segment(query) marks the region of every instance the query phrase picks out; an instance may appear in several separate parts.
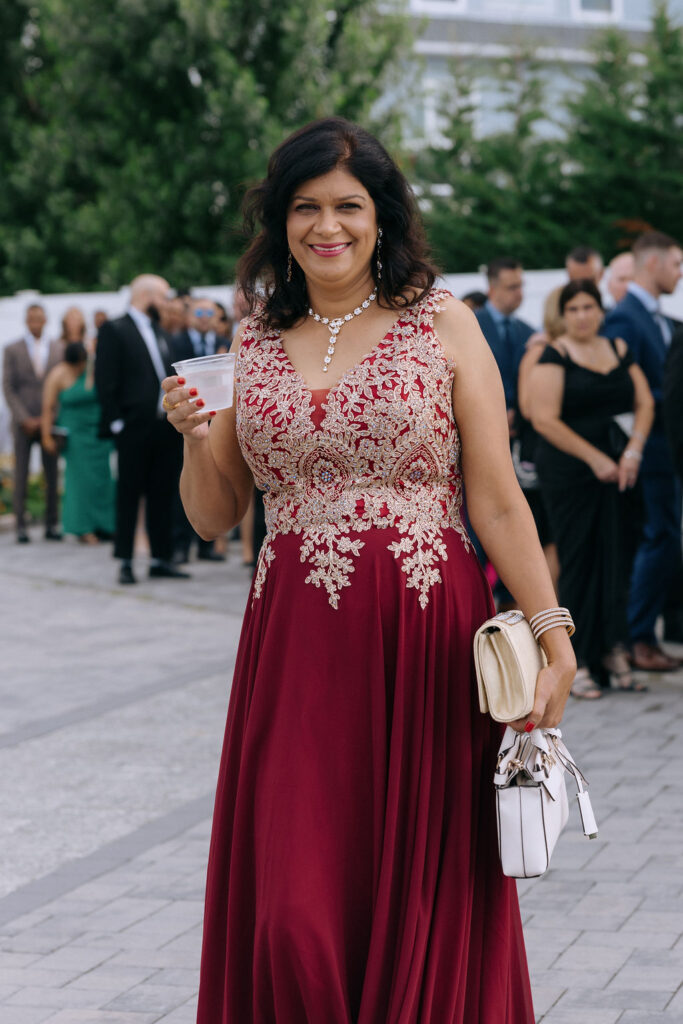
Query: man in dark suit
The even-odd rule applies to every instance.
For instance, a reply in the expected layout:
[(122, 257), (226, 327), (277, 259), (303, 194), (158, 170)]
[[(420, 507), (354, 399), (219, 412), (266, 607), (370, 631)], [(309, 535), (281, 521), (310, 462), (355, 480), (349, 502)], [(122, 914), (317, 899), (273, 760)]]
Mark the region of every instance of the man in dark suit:
[(218, 336), (216, 329), (217, 310), (214, 302), (206, 298), (190, 298), (186, 311), (187, 324), (186, 328), (178, 333), (177, 338), (178, 351), (182, 353), (181, 358), (186, 359), (216, 354), (221, 351), (227, 351), (227, 346), (224, 338)]
[(668, 438), (675, 468), (680, 482), (683, 482), (683, 326), (679, 326), (673, 336), (668, 356), (663, 385), (662, 410), (664, 427)]
[(682, 250), (674, 239), (659, 232), (646, 232), (633, 243), (634, 279), (628, 286), (627, 294), (606, 317), (603, 332), (607, 337), (624, 339), (647, 378), (656, 403), (655, 421), (644, 451), (640, 474), (645, 510), (643, 537), (634, 562), (628, 608), (633, 660), (635, 667), (651, 671), (666, 671), (679, 667), (680, 661), (667, 655), (656, 642), (655, 624), (666, 603), (668, 591), (680, 569), (681, 557), (681, 494), (663, 424), (662, 403), (665, 366), (673, 332), (673, 322), (662, 314), (659, 308), (660, 295), (674, 292), (681, 275)]
[[(205, 298), (189, 298), (186, 310), (186, 328), (178, 333), (175, 338), (176, 349), (180, 359), (190, 359), (227, 351), (226, 341), (216, 333), (216, 306), (212, 300)], [(205, 541), (196, 534), (188, 520), (178, 493), (174, 504), (173, 551), (173, 561), (175, 565), (185, 564), (189, 559), (190, 548), (193, 540), (197, 540), (198, 558), (202, 560), (221, 562), (225, 561), (225, 556), (217, 552), (213, 541)]]
[[(18, 543), (26, 543), (30, 540), (25, 521), (25, 509), (31, 450), (34, 443), (41, 443), (41, 412), (43, 383), (49, 371), (63, 359), (63, 347), (58, 341), (50, 342), (45, 333), (46, 315), (42, 306), (33, 303), (26, 311), (26, 332), (20, 340), (5, 346), (3, 360), (3, 391), (11, 414), (15, 460), (14, 483), (14, 510)], [(49, 453), (41, 446), (42, 461), (46, 484), (46, 540), (61, 540), (62, 536), (58, 529), (58, 456)]]
[[(518, 414), (517, 403), (517, 386), (520, 363), (525, 351), (526, 342), (534, 332), (533, 328), (514, 314), (523, 301), (523, 272), (521, 264), (517, 260), (502, 257), (493, 260), (487, 267), (488, 295), (485, 305), (474, 311), (481, 329), (492, 351), (500, 372), (504, 389), (511, 441), (516, 435), (515, 426)], [(501, 610), (514, 605), (512, 597), (499, 579), (494, 592), (498, 606)], [(470, 527), (470, 532), (481, 562), (485, 562), (484, 554)]]
[(484, 306), (475, 312), (479, 324), (494, 355), (502, 377), (511, 435), (514, 431), (515, 412), (517, 404), (517, 382), (519, 367), (528, 339), (534, 332), (533, 328), (524, 321), (513, 315), (523, 301), (523, 273), (521, 264), (517, 260), (506, 258), (497, 258), (488, 265), (487, 274), (489, 287), (487, 300)]
[(134, 542), (140, 499), (144, 496), (146, 504), (146, 522), (151, 552), (150, 577), (189, 578), (172, 564), (172, 508), (182, 464), (182, 438), (168, 422), (162, 408), (161, 379), (174, 373), (171, 363), (177, 358), (170, 338), (159, 327), (160, 314), (169, 292), (169, 285), (163, 278), (147, 274), (132, 281), (129, 310), (123, 317), (105, 322), (99, 331), (95, 367), (95, 382), (102, 409), (100, 436), (114, 437), (118, 455), (117, 513), (114, 556), (121, 559), (120, 584), (136, 583), (132, 568)]

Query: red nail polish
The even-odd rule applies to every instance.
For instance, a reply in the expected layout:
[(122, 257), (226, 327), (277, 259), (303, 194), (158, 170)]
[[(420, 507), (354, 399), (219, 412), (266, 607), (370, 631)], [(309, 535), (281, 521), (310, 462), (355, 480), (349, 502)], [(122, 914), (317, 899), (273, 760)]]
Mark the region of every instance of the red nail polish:
[(528, 722), (527, 723), (524, 730), (527, 734), (534, 730), (535, 726), (533, 722)]
[(212, 417), (214, 417), (216, 415), (216, 411), (212, 411), (208, 414)]
[(185, 378), (179, 377), (178, 378), (178, 385), (180, 386), (182, 386), (186, 383)]
[(198, 393), (197, 388), (191, 388), (190, 387), (189, 392), (190, 397), (195, 397)]
[(200, 397), (195, 404), (197, 408), (203, 408), (203, 407), (205, 403)]

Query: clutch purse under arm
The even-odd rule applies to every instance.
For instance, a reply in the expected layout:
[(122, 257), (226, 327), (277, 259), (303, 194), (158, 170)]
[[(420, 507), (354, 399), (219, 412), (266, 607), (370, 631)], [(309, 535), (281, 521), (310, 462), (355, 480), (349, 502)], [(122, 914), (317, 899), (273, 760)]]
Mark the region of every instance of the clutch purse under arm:
[(535, 639), (530, 626), (521, 611), (507, 611), (489, 619), (477, 630), (474, 640), (474, 657), (478, 686), (480, 708), (483, 713), (489, 713), (494, 720), (506, 723), (526, 717), (533, 709), (537, 677), (542, 668), (548, 664), (545, 654)]

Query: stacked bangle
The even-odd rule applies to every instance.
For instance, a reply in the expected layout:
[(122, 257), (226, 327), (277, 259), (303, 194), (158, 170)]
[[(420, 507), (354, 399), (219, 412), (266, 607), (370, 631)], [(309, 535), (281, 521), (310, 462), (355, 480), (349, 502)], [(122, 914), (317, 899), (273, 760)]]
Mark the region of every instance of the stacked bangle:
[(531, 617), (529, 624), (535, 639), (538, 642), (543, 633), (553, 628), (560, 626), (565, 627), (570, 638), (575, 632), (575, 625), (568, 609), (560, 607), (556, 607), (542, 611)]
[(642, 461), (642, 454), (634, 449), (627, 448), (623, 454), (625, 459), (634, 459), (638, 461)]

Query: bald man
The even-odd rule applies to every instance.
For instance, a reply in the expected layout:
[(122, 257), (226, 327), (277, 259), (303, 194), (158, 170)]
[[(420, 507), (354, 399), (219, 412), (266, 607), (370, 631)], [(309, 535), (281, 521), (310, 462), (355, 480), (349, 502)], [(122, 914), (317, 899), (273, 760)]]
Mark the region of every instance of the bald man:
[(182, 462), (182, 438), (168, 423), (162, 407), (161, 380), (174, 373), (171, 363), (177, 358), (171, 337), (161, 329), (160, 322), (170, 291), (168, 281), (156, 275), (146, 274), (135, 278), (131, 285), (129, 309), (124, 316), (104, 323), (98, 333), (95, 369), (95, 382), (102, 409), (100, 436), (115, 438), (118, 455), (118, 475), (115, 556), (121, 560), (119, 579), (120, 584), (136, 583), (133, 571), (133, 549), (140, 499), (144, 497), (151, 555), (150, 578), (186, 579), (189, 575), (172, 565), (172, 509)]
[(634, 279), (635, 267), (634, 255), (630, 252), (622, 252), (613, 258), (608, 265), (607, 289), (616, 306), (626, 296), (629, 283)]

